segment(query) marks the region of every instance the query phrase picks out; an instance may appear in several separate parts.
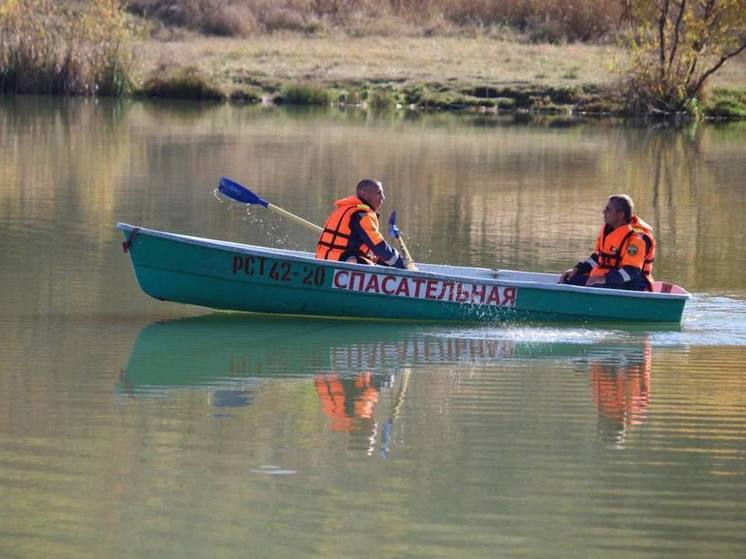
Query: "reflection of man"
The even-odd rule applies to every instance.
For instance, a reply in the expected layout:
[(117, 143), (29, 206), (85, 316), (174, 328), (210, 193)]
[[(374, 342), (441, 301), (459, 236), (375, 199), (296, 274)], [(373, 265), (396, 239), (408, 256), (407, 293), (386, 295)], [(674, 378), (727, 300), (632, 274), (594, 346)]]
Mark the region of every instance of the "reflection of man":
[(333, 373), (322, 375), (317, 375), (313, 381), (324, 412), (330, 420), (330, 427), (332, 431), (343, 431), (350, 434), (350, 447), (372, 453), (377, 435), (377, 426), (374, 416), (374, 412), (384, 380), (368, 372), (364, 372), (347, 377)]
[(364, 372), (348, 378), (335, 374), (317, 375), (314, 380), (315, 387), (322, 404), (322, 409), (331, 421), (331, 430), (336, 431), (353, 431), (356, 426), (356, 419), (372, 419), (375, 405), (378, 401), (379, 389), (373, 382), (373, 377), (370, 372)]
[(628, 432), (633, 426), (641, 424), (645, 419), (650, 398), (652, 350), (648, 342), (639, 351), (629, 354), (625, 350), (619, 355), (606, 355), (598, 359), (590, 359), (590, 376), (594, 401), (602, 421), (600, 427), (602, 434), (617, 442), (623, 442)]

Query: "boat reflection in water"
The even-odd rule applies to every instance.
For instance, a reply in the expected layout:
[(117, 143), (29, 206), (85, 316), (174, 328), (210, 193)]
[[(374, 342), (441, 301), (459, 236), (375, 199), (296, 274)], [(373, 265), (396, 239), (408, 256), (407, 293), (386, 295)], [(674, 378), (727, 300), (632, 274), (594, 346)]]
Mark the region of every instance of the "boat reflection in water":
[(470, 369), (464, 365), (509, 366), (540, 361), (557, 361), (588, 374), (599, 419), (600, 436), (614, 443), (623, 443), (630, 429), (644, 420), (650, 396), (652, 350), (645, 337), (635, 336), (620, 343), (533, 342), (531, 333), (510, 337), (510, 329), (491, 328), (459, 330), (418, 324), (265, 318), (219, 313), (152, 324), (141, 329), (116, 390), (125, 397), (162, 396), (181, 389), (206, 389), (211, 406), (218, 409), (251, 406), (266, 379), (303, 379), (311, 383), (330, 430), (348, 436), (348, 448), (387, 455), (395, 438), (394, 429), (412, 381), (412, 370), (437, 365), (455, 364), (459, 370)]

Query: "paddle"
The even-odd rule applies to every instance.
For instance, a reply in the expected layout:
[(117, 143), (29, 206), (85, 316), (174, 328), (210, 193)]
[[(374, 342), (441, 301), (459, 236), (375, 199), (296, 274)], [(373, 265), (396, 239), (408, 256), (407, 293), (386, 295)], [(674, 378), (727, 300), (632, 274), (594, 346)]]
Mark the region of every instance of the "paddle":
[(396, 224), (396, 211), (393, 211), (388, 221), (388, 229), (390, 236), (394, 238), (397, 242), (403, 255), (407, 270), (418, 271), (409, 252), (401, 236), (401, 233)]
[(293, 220), (318, 233), (322, 232), (322, 228), (302, 218), (268, 202), (257, 195), (244, 186), (226, 177), (221, 177), (219, 184), (219, 191), (224, 195), (236, 201), (247, 204), (254, 204), (262, 206), (270, 210)]
[[(318, 233), (323, 232), (322, 228), (296, 215), (270, 203), (253, 192), (246, 187), (227, 177), (221, 177), (219, 184), (219, 191), (227, 197), (239, 202), (246, 204), (254, 204), (262, 206), (270, 210), (293, 220)], [(394, 210), (391, 215), (388, 223), (390, 235), (397, 240), (405, 261), (406, 268), (410, 270), (417, 271), (416, 267), (396, 225), (396, 213)]]

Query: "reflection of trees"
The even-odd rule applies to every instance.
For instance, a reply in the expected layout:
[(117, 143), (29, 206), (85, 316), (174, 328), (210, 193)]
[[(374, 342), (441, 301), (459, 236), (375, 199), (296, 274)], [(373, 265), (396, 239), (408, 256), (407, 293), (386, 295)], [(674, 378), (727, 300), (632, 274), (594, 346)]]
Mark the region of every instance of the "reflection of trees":
[(1, 217), (44, 223), (51, 229), (72, 223), (89, 256), (103, 251), (113, 238), (112, 223), (123, 220), (195, 234), (310, 250), (314, 240), (290, 225), (254, 208), (255, 223), (243, 222), (244, 208), (216, 203), (209, 195), (219, 174), (232, 175), (287, 209), (318, 223), (326, 217), (334, 199), (346, 196), (361, 176), (382, 178), (389, 196), (383, 213), (398, 208), (400, 224), (416, 260), (540, 270), (559, 270), (589, 253), (607, 194), (627, 191), (635, 200), (642, 216), (656, 227), (660, 246), (656, 274), (697, 290), (697, 274), (708, 269), (707, 285), (734, 285), (722, 263), (744, 252), (737, 240), (743, 229), (741, 185), (743, 125), (705, 126), (693, 131), (626, 126), (608, 121), (555, 128), (550, 121), (532, 127), (499, 116), (417, 115), (396, 114), (377, 117), (362, 113), (281, 110), (264, 107), (205, 106), (173, 102), (168, 104), (10, 98), (0, 101), (1, 151), (0, 180), (11, 187), (0, 189)]
[(744, 227), (738, 215), (744, 210), (737, 176), (743, 172), (742, 147), (738, 145), (742, 140), (739, 134), (725, 134), (716, 127), (712, 126), (698, 129), (646, 128), (638, 132), (639, 142), (625, 146), (624, 157), (639, 164), (629, 166), (626, 172), (626, 181), (648, 187), (635, 200), (639, 207), (652, 209), (650, 218), (656, 229), (659, 240), (659, 265), (657, 275), (675, 277), (676, 281), (693, 289), (697, 289), (698, 275), (706, 270), (707, 277), (698, 279), (702, 288), (711, 288), (715, 285), (732, 286), (734, 279), (729, 267), (717, 263), (728, 263), (733, 256), (742, 252), (742, 244), (737, 229)]
[(31, 313), (42, 300), (54, 306), (49, 312), (81, 308), (79, 302), (95, 299), (94, 293), (107, 283), (95, 281), (91, 289), (72, 288), (100, 277), (103, 271), (100, 263), (112, 237), (110, 227), (121, 199), (120, 180), (135, 154), (123, 125), (126, 121), (128, 104), (109, 101), (83, 101), (76, 99), (51, 99), (44, 97), (8, 97), (0, 100), (0, 235), (9, 250), (14, 265), (0, 267), (0, 284), (11, 293), (17, 293), (18, 308)]
[[(475, 509), (488, 524), (527, 518), (553, 542), (588, 516), (553, 515), (549, 521), (541, 511), (563, 509), (570, 494), (600, 501), (612, 524), (623, 504), (638, 503), (640, 493), (670, 495), (692, 480), (736, 480), (743, 470), (742, 429), (743, 394), (746, 389), (742, 347), (656, 348), (655, 407), (643, 436), (633, 428), (628, 452), (610, 457), (597, 437), (590, 370), (593, 361), (609, 364), (598, 369), (615, 389), (615, 373), (634, 382), (623, 394), (643, 393), (644, 375), (630, 373), (643, 346), (612, 348), (607, 345), (514, 343), (488, 336), (502, 330), (495, 327), (460, 338), (413, 333), (413, 325), (285, 320), (248, 320), (233, 316), (204, 317), (155, 325), (138, 344), (145, 344), (142, 361), (130, 359), (132, 378), (166, 385), (168, 364), (191, 389), (171, 389), (169, 399), (140, 397), (149, 391), (136, 383), (131, 397), (113, 404), (105, 395), (112, 389), (113, 373), (128, 360), (129, 344), (107, 343), (88, 321), (75, 321), (51, 340), (48, 330), (18, 329), (23, 338), (5, 345), (0, 406), (8, 454), (7, 471), (19, 474), (7, 484), (7, 511), (23, 525), (58, 525), (58, 511), (67, 509), (75, 522), (83, 510), (92, 534), (111, 532), (114, 538), (98, 544), (104, 556), (183, 554), (183, 545), (165, 549), (161, 529), (134, 543), (130, 532), (167, 516), (170, 525), (207, 526), (206, 536), (181, 538), (206, 556), (230, 539), (292, 555), (299, 548), (322, 549), (330, 556), (355, 555), (354, 546), (338, 535), (360, 530), (360, 519), (338, 512), (350, 507), (360, 509), (377, 529), (371, 538), (394, 535), (413, 518), (432, 526), (443, 525), (443, 509), (461, 519), (464, 509)], [(412, 365), (411, 382), (396, 425), (391, 464), (365, 459), (341, 433), (331, 433), (312, 381), (317, 371), (336, 371), (351, 379), (357, 372), (394, 370), (397, 363)], [(231, 418), (215, 421), (214, 386), (227, 377), (256, 377), (253, 405), (222, 410)], [(381, 391), (375, 410), (382, 441), (387, 417), (395, 416), (403, 370), (392, 387)], [(298, 471), (297, 477), (284, 481), (252, 472), (271, 465)], [(650, 501), (660, 518), (677, 520), (669, 500)], [(39, 498), (23, 498), (25, 492), (42, 487), (70, 489), (39, 492)], [(459, 533), (478, 536), (484, 523), (477, 521), (478, 531), (459, 525)], [(583, 358), (582, 375), (571, 375), (572, 363)], [(270, 548), (276, 542), (299, 541), (294, 548)], [(407, 555), (407, 547), (390, 546), (391, 555)], [(126, 339), (136, 334), (133, 323), (121, 331)], [(623, 519), (636, 522), (634, 506)], [(37, 348), (30, 363), (28, 347)], [(138, 377), (137, 364), (148, 366)], [(81, 471), (81, 455), (89, 465)]]
[(123, 125), (127, 114), (127, 103), (107, 101), (52, 100), (42, 97), (9, 97), (0, 102), (0, 129), (4, 130), (0, 142), (2, 162), (0, 179), (11, 188), (0, 190), (1, 205), (36, 221), (51, 221), (56, 218), (71, 219), (93, 219), (96, 223), (110, 221), (116, 200), (116, 180), (121, 174), (120, 170), (132, 157)]
[(500, 139), (485, 137), (474, 139), (473, 150), (461, 149), (460, 165), (447, 161), (450, 173), (437, 176), (441, 183), (440, 189), (423, 197), (434, 200), (432, 222), (442, 224), (425, 237), (426, 243), (413, 238), (414, 252), (437, 243), (433, 252), (448, 254), (467, 263), (546, 270), (557, 269), (586, 255), (601, 219), (600, 210), (607, 195), (623, 191), (633, 196), (640, 214), (654, 225), (660, 245), (656, 274), (697, 290), (697, 284), (735, 286), (738, 281), (724, 264), (744, 253), (739, 238), (744, 223), (738, 216), (744, 211), (739, 175), (745, 171), (742, 156), (743, 126), (739, 132), (736, 126), (723, 129), (708, 125), (697, 130), (625, 127), (608, 129), (582, 127), (553, 136), (549, 130), (500, 130)]

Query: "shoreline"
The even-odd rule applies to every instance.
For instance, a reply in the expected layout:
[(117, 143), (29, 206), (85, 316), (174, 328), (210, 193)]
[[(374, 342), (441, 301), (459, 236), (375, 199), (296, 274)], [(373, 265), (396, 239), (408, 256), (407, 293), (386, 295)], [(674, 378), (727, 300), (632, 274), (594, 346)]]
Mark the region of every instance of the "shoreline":
[[(643, 117), (626, 110), (619, 85), (626, 53), (615, 46), (586, 44), (529, 44), (471, 36), (418, 38), (352, 37), (347, 36), (311, 37), (295, 33), (279, 33), (238, 39), (195, 36), (185, 40), (164, 42), (152, 38), (137, 45), (138, 51), (145, 53), (136, 74), (142, 86), (134, 95), (159, 98), (195, 98), (247, 103), (359, 106), (383, 110), (398, 109), (511, 113), (572, 114), (623, 117)], [(728, 64), (709, 83), (706, 117), (746, 118), (746, 54)], [(742, 114), (716, 114), (725, 97)]]
[[(478, 35), (415, 37), (354, 37), (341, 33), (317, 37), (289, 31), (238, 38), (221, 38), (192, 33), (181, 34), (176, 40), (140, 39), (130, 44), (133, 54), (126, 71), (130, 83), (127, 91), (114, 96), (130, 98), (185, 99), (245, 104), (333, 106), (387, 111), (402, 110), (510, 114), (568, 115), (658, 120), (689, 121), (690, 116), (643, 114), (628, 109), (624, 97), (623, 78), (628, 52), (615, 46), (583, 43), (535, 44)], [(702, 106), (705, 120), (746, 120), (746, 52), (711, 77)], [(25, 92), (45, 94), (32, 86)]]

